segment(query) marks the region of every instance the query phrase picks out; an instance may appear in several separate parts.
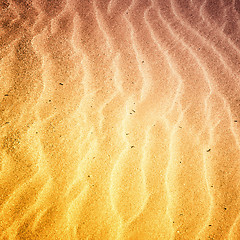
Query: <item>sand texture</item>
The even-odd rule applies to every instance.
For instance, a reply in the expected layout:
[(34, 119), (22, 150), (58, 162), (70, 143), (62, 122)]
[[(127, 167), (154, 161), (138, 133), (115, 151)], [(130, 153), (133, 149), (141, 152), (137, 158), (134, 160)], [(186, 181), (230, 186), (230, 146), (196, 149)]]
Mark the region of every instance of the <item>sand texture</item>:
[(240, 240), (240, 0), (0, 0), (0, 240), (203, 240)]

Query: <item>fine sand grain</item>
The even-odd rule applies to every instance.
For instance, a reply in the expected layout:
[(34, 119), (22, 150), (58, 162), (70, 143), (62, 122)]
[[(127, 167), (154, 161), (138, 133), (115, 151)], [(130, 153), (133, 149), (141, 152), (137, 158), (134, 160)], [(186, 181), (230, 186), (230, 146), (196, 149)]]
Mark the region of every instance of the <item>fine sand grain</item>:
[(215, 239), (240, 240), (240, 0), (18, 0), (0, 0), (0, 240), (7, 240), (200, 240)]

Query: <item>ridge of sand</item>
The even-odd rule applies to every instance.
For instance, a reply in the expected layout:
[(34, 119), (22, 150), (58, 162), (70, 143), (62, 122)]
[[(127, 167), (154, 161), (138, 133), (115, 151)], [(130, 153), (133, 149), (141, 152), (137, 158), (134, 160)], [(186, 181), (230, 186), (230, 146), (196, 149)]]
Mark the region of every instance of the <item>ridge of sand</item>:
[(120, 240), (171, 240), (240, 239), (240, 200), (239, 196), (240, 172), (240, 44), (240, 5), (238, 0), (188, 0), (145, 0), (80, 0), (3, 0), (0, 4), (0, 196), (0, 239), (7, 240), (23, 239)]

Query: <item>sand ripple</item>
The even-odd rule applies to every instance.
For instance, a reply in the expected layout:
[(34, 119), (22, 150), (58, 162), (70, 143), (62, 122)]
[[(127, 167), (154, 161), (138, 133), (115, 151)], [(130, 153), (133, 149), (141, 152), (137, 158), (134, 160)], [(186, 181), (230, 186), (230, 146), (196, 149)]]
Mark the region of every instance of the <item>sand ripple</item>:
[(114, 239), (158, 240), (173, 239), (224, 239), (231, 240), (240, 239), (240, 162), (240, 2), (236, 0), (169, 0), (149, 0), (145, 1), (135, 0), (51, 0), (3, 0), (0, 4), (0, 141), (1, 145), (0, 158), (0, 239)]

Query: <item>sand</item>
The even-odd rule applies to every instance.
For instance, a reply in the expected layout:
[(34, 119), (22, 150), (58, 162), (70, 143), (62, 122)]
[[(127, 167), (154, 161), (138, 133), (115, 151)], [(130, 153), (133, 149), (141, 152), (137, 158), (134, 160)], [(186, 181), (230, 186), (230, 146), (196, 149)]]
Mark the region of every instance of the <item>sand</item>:
[(0, 165), (0, 240), (26, 239), (53, 240), (190, 240), (220, 239), (235, 240), (240, 239), (240, 25), (240, 2), (235, 0), (39, 0), (1, 0), (0, 5)]

